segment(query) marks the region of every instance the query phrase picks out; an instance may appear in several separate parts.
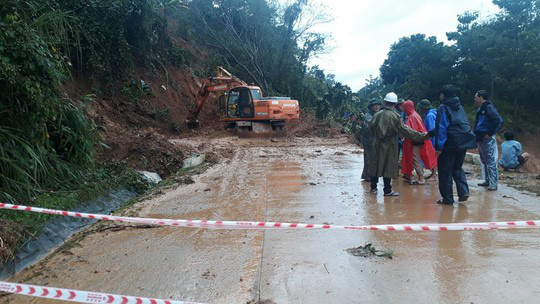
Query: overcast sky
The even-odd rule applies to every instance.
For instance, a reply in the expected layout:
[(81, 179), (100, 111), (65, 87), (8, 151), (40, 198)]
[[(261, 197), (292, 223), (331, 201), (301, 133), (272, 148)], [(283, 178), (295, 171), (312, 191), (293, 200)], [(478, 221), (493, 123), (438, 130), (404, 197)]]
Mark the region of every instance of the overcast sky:
[(456, 31), (457, 23), (457, 16), (466, 11), (476, 10), (482, 12), (482, 15), (490, 15), (498, 10), (489, 0), (355, 0), (318, 0), (326, 6), (333, 19), (330, 23), (317, 26), (314, 31), (331, 33), (333, 39), (327, 43), (334, 50), (311, 61), (311, 64), (317, 64), (328, 73), (335, 74), (337, 80), (351, 87), (355, 92), (365, 85), (365, 81), (370, 75), (379, 76), (379, 68), (387, 56), (390, 46), (400, 38), (418, 33), (422, 33), (428, 36), (436, 36), (439, 41), (447, 42), (445, 32)]

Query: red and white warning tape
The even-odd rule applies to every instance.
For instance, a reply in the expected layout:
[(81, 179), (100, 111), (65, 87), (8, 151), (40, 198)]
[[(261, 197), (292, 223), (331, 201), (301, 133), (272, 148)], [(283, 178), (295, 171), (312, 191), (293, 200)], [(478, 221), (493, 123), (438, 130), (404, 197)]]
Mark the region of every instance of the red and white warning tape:
[(146, 298), (100, 293), (67, 289), (57, 288), (53, 288), (41, 286), (21, 284), (0, 281), (0, 292), (3, 292), (22, 295), (59, 300), (81, 303), (126, 304), (132, 303), (143, 304), (198, 304), (193, 302), (178, 301)]
[(418, 224), (365, 225), (358, 226), (350, 225), (310, 224), (302, 223), (261, 222), (251, 221), (227, 221), (167, 219), (139, 218), (74, 212), (10, 204), (0, 203), (0, 208), (49, 214), (91, 219), (156, 225), (186, 227), (224, 229), (330, 229), (353, 230), (375, 230), (398, 231), (445, 231), (478, 230), (513, 229), (524, 228), (540, 228), (540, 220), (520, 221), (492, 222), (459, 223), (439, 224), (441, 223)]

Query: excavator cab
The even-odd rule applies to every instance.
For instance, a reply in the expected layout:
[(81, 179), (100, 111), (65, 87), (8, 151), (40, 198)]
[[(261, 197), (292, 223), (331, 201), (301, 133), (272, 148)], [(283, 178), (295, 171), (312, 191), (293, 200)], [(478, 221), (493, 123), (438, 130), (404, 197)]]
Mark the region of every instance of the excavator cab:
[(230, 96), (237, 96), (237, 109), (235, 117), (246, 118), (254, 118), (254, 110), (253, 99), (250, 92), (249, 88), (243, 87), (238, 87), (240, 88), (235, 88), (230, 91)]
[(220, 111), (222, 118), (254, 118), (254, 106), (252, 94), (252, 90), (246, 87), (239, 87), (230, 90), (230, 91), (220, 96), (219, 101)]

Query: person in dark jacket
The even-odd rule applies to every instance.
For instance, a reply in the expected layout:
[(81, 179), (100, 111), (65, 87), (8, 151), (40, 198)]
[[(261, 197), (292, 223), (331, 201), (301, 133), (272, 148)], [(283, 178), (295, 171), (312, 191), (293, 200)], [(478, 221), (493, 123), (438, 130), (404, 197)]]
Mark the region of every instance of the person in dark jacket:
[(395, 110), (400, 116), (404, 123), (405, 125), (407, 121), (407, 117), (403, 107), (403, 105), (405, 101), (403, 98), (401, 98), (397, 101), (399, 102), (396, 104)]
[(442, 89), (439, 97), (442, 103), (438, 108), (435, 128), (428, 133), (435, 138), (435, 148), (439, 156), (438, 160), (439, 182), (439, 191), (442, 197), (437, 203), (444, 204), (454, 204), (452, 178), (456, 184), (459, 201), (462, 202), (467, 200), (469, 196), (469, 189), (465, 174), (462, 168), (467, 149), (476, 148), (476, 139), (464, 110), (456, 94), (457, 89), (452, 85), (445, 85)]
[(370, 181), (370, 177), (367, 171), (367, 167), (370, 162), (372, 154), (371, 150), (372, 150), (371, 146), (372, 140), (370, 133), (368, 132), (369, 124), (374, 115), (380, 110), (382, 105), (382, 101), (376, 98), (372, 98), (369, 102), (368, 106), (368, 110), (364, 116), (364, 130), (362, 139), (362, 143), (364, 148), (364, 166), (361, 177), (365, 181)]
[(475, 133), (481, 160), (484, 165), (484, 175), (485, 181), (477, 185), (489, 188), (486, 189), (493, 191), (497, 190), (498, 178), (497, 164), (498, 152), (497, 144), (495, 136), (502, 124), (503, 120), (492, 103), (488, 101), (489, 95), (486, 90), (479, 90), (475, 95), (474, 99), (475, 103), (479, 108), (476, 114)]

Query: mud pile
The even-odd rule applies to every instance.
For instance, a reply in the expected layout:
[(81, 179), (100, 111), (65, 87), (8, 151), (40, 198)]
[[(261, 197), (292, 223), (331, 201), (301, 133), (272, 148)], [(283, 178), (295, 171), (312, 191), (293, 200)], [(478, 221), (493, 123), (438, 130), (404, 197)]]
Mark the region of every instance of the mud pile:
[(301, 109), (300, 115), (300, 119), (287, 122), (287, 133), (289, 137), (335, 137), (340, 135), (342, 127), (339, 124), (325, 120), (318, 119), (313, 111), (309, 109)]
[(529, 133), (518, 136), (517, 140), (521, 142), (523, 147), (523, 152), (526, 152), (530, 154), (530, 157), (528, 161), (524, 166), (525, 172), (536, 174), (540, 174), (540, 136), (537, 134), (531, 134)]
[(97, 157), (98, 161), (115, 163), (122, 162), (133, 169), (157, 172), (159, 174), (166, 177), (181, 167), (183, 158), (191, 153), (183, 147), (177, 147), (168, 140), (172, 138), (200, 136), (218, 136), (228, 134), (224, 128), (223, 123), (218, 122), (217, 109), (217, 102), (211, 101), (204, 107), (199, 116), (200, 128), (193, 131), (187, 128), (186, 119), (195, 106), (194, 99), (202, 83), (202, 79), (194, 75), (194, 70), (201, 70), (201, 63), (207, 55), (179, 38), (175, 38), (174, 43), (189, 50), (193, 57), (190, 65), (178, 66), (166, 65), (156, 66), (155, 69), (136, 67), (128, 79), (118, 82), (117, 87), (109, 88), (107, 93), (96, 88), (103, 87), (103, 83), (80, 76), (76, 76), (64, 86), (63, 91), (72, 100), (85, 100), (80, 96), (85, 96), (92, 101), (85, 111), (97, 127), (99, 136), (104, 148), (98, 150)]
[(118, 163), (123, 162), (129, 167), (138, 170), (157, 172), (161, 177), (166, 177), (172, 174), (182, 167), (182, 163), (184, 159), (190, 152), (171, 143), (166, 136), (160, 134), (152, 129), (146, 130), (111, 133), (105, 133), (107, 147), (102, 150), (99, 154), (98, 159), (109, 163)]

